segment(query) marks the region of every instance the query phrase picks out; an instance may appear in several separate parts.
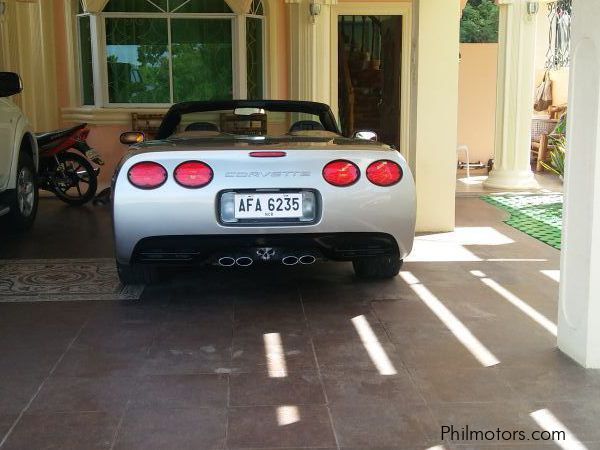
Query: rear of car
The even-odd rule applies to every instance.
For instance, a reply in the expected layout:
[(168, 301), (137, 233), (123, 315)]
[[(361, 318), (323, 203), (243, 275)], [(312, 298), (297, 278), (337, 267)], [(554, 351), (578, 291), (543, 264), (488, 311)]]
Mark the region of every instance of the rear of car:
[(358, 275), (369, 277), (387, 277), (396, 275), (404, 258), (412, 249), (415, 222), (415, 190), (411, 173), (403, 157), (390, 147), (372, 142), (353, 142), (343, 139), (269, 141), (253, 143), (253, 139), (236, 139), (231, 142), (195, 140), (191, 137), (163, 142), (156, 141), (137, 145), (122, 162), (114, 178), (113, 191), (113, 214), (117, 264), (122, 281), (126, 283), (154, 281), (157, 268), (168, 265), (209, 264), (224, 266), (249, 266), (255, 264), (312, 264), (321, 260), (352, 261)]

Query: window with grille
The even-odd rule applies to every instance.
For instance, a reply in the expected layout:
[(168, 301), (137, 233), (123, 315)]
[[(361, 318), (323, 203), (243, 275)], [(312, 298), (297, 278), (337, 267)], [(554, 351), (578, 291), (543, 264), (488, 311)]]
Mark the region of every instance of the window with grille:
[(102, 12), (97, 14), (86, 14), (81, 7), (77, 16), (82, 104), (100, 106), (125, 105), (161, 106), (184, 101), (242, 98), (262, 99), (264, 91), (264, 8), (262, 0), (253, 0), (246, 14), (235, 14), (225, 0), (109, 0)]

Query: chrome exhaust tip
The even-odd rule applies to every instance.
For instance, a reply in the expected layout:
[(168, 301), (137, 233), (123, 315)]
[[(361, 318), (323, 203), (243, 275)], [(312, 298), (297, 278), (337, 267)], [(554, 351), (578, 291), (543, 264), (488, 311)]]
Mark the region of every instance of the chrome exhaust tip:
[(222, 266), (223, 267), (231, 267), (235, 265), (236, 264), (236, 260), (232, 257), (221, 257), (218, 261), (218, 265)]
[(236, 264), (241, 267), (248, 267), (252, 265), (254, 261), (251, 257), (243, 256), (242, 257), (238, 257), (235, 261), (235, 265)]
[(287, 266), (292, 266), (298, 264), (299, 260), (299, 258), (295, 256), (291, 255), (282, 258), (282, 263)]
[(316, 262), (316, 257), (312, 255), (303, 255), (298, 258), (298, 262), (303, 265), (310, 265)]

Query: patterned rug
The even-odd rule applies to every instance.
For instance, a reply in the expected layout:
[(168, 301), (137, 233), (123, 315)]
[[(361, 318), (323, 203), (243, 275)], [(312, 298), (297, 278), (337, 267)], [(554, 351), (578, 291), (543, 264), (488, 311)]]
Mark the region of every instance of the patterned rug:
[(563, 194), (531, 195), (504, 194), (502, 195), (492, 195), (480, 197), (485, 201), (502, 209), (510, 213), (510, 217), (504, 222), (509, 225), (557, 249), (561, 249), (562, 220)]
[(114, 259), (25, 259), (23, 260), (0, 260), (0, 303), (7, 302), (75, 301), (114, 300), (138, 300), (145, 286), (123, 286), (118, 280)]

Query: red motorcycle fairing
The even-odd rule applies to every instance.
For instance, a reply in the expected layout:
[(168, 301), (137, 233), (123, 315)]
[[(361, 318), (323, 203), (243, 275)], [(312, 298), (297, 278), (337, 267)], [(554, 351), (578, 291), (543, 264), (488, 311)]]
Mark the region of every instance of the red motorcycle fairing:
[(52, 156), (73, 147), (74, 145), (87, 139), (90, 130), (87, 128), (87, 124), (82, 124), (66, 129), (53, 131), (44, 133), (36, 134), (36, 138), (40, 149), (40, 156)]

